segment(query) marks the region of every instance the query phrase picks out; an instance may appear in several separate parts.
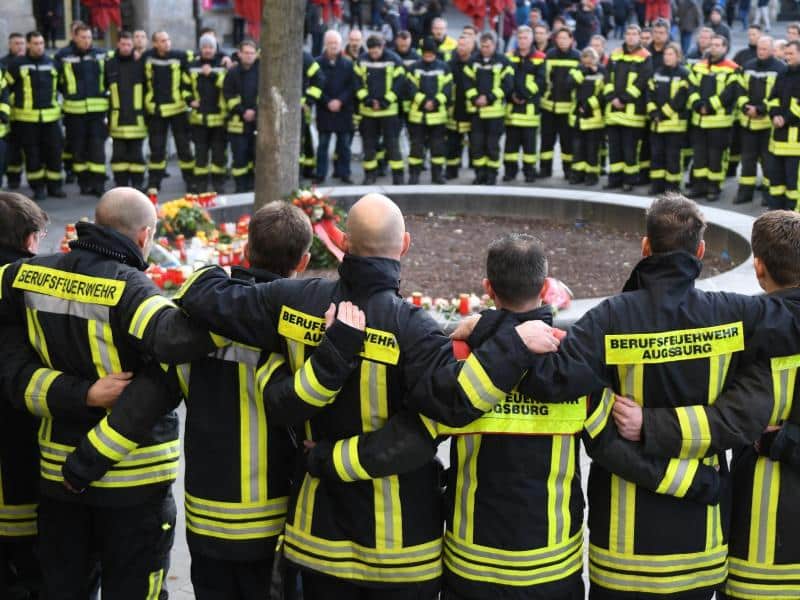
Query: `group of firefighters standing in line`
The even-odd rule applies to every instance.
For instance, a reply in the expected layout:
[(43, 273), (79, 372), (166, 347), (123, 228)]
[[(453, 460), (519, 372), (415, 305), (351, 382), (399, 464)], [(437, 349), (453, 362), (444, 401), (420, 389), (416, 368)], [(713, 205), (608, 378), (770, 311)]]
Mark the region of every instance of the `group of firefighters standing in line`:
[[(157, 215), (148, 197), (133, 188), (115, 188), (100, 198), (93, 223), (80, 222), (69, 253), (35, 256), (48, 220), (39, 206), (19, 193), (0, 193), (2, 267), (0, 271), (0, 429), (0, 591), (6, 599), (87, 600), (99, 580), (104, 596), (115, 600), (164, 599), (176, 517), (171, 485), (178, 475), (179, 430), (174, 408), (185, 400), (185, 511), (193, 587), (198, 600), (293, 598), (300, 570), (304, 599), (437, 599), (486, 599), (584, 600), (584, 509), (579, 450), (581, 440), (592, 460), (588, 489), (589, 597), (594, 600), (709, 600), (713, 594), (739, 599), (799, 597), (800, 494), (800, 214), (770, 210), (753, 223), (754, 270), (765, 296), (699, 291), (694, 284), (703, 266), (705, 219), (694, 202), (672, 192), (656, 199), (647, 211), (642, 256), (621, 293), (591, 309), (565, 333), (551, 328), (552, 308), (540, 305), (548, 252), (531, 234), (505, 234), (488, 247), (484, 288), (497, 306), (463, 322), (453, 343), (426, 312), (399, 296), (400, 260), (411, 244), (400, 209), (387, 197), (369, 193), (350, 208), (339, 280), (293, 278), (307, 267), (313, 232), (306, 214), (288, 203), (272, 202), (255, 213), (250, 223), (246, 268), (207, 267), (195, 273), (170, 301), (144, 275)], [(450, 468), (442, 474), (436, 446), (450, 436)], [(736, 449), (730, 471), (725, 451)]]

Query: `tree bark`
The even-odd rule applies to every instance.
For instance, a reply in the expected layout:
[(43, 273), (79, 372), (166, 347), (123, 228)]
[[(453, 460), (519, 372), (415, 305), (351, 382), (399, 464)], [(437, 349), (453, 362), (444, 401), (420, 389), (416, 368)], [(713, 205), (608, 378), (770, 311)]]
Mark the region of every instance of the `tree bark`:
[(302, 115), (301, 103), (303, 32), (306, 0), (264, 0), (262, 9), (261, 48), (257, 126), (255, 174), (255, 209), (273, 201), (283, 199), (299, 186), (300, 127)]

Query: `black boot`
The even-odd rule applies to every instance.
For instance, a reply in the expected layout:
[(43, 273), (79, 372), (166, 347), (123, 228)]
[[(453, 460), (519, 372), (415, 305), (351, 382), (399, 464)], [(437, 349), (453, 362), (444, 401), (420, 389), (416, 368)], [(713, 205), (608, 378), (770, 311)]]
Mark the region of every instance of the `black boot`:
[(602, 188), (606, 190), (611, 190), (618, 189), (622, 187), (622, 179), (619, 175), (615, 174), (613, 175), (609, 175), (607, 183)]
[(408, 185), (418, 185), (420, 178), (420, 167), (413, 166), (409, 168), (409, 178)]
[(539, 178), (548, 178), (552, 176), (552, 164), (541, 164), (539, 172)]
[(21, 178), (15, 174), (14, 176), (7, 175), (7, 187), (11, 190), (15, 190), (19, 188), (21, 184)]
[(433, 164), (431, 168), (431, 173), (432, 183), (437, 185), (441, 185), (446, 183), (443, 174), (443, 169), (442, 165)]
[(740, 186), (735, 197), (733, 204), (740, 204), (749, 203), (753, 201), (754, 191), (752, 186)]
[(489, 185), (493, 186), (496, 185), (497, 175), (497, 169), (493, 168), (486, 168), (485, 182), (484, 180), (485, 185)]
[(712, 202), (719, 200), (721, 192), (720, 187), (718, 183), (713, 182), (709, 184), (707, 191), (706, 198), (707, 201)]
[(474, 185), (483, 185), (485, 182), (485, 167), (475, 167), (475, 177), (472, 183)]
[(510, 182), (515, 180), (517, 176), (518, 172), (518, 164), (510, 162), (506, 162), (505, 167), (504, 174), (502, 180), (505, 182)]
[(377, 174), (375, 170), (365, 171), (364, 181), (363, 179), (363, 185), (374, 185), (377, 180)]
[(37, 202), (41, 202), (46, 201), (48, 196), (46, 188), (42, 185), (43, 186), (39, 186), (32, 188), (33, 194), (33, 200)]
[(392, 170), (392, 185), (404, 185), (404, 170)]
[(649, 195), (654, 196), (661, 194), (665, 191), (665, 185), (663, 180), (657, 179), (652, 182), (648, 192)]
[(448, 180), (457, 179), (459, 175), (459, 166), (448, 165), (446, 168), (446, 173), (445, 178)]
[(593, 186), (599, 184), (599, 175), (596, 173), (587, 173), (583, 183), (588, 186)]
[(147, 188), (144, 188), (144, 175), (141, 173), (130, 173), (130, 181), (129, 186), (138, 190), (143, 191)]
[(63, 190), (62, 185), (60, 180), (56, 182), (47, 182), (47, 196), (58, 198), (66, 198), (67, 196), (66, 192)]
[(583, 183), (585, 177), (583, 172), (574, 170), (572, 170), (568, 180), (571, 185), (575, 185)]
[(696, 199), (705, 198), (708, 192), (708, 189), (706, 180), (696, 179), (692, 187), (691, 192), (687, 194), (687, 197), (691, 199)]
[(536, 176), (535, 169), (533, 165), (525, 165), (523, 168), (524, 179), (526, 183), (531, 183), (535, 182)]

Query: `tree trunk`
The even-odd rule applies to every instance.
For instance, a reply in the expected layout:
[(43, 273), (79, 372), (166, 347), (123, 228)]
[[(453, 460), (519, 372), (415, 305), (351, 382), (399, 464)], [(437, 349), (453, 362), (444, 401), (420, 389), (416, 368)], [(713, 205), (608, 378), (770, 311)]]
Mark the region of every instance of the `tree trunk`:
[(255, 209), (273, 201), (283, 199), (299, 186), (300, 127), (302, 115), (301, 103), (303, 32), (305, 9), (305, 0), (264, 0), (262, 13), (261, 48), (257, 126), (255, 174)]

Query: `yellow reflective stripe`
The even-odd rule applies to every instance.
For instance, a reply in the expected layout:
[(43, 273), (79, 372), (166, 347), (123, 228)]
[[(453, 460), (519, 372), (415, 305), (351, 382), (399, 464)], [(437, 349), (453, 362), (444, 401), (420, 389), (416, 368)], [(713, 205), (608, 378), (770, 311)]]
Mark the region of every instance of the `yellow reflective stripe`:
[(108, 306), (116, 306), (121, 298), (126, 285), (124, 281), (98, 277), (93, 277), (38, 265), (24, 264), (19, 268), (13, 283), (14, 288), (78, 302)]
[(0, 266), (0, 300), (2, 300), (3, 294), (3, 281), (6, 269), (13, 263), (7, 263), (7, 264)]
[(438, 423), (421, 414), (418, 415), (423, 425), (433, 440), (440, 435), (440, 431), (442, 427), (441, 424)]
[(481, 412), (488, 412), (496, 404), (505, 398), (506, 393), (495, 386), (474, 354), (470, 355), (462, 364), (457, 380), (460, 387), (472, 405)]
[(148, 583), (148, 593), (145, 600), (158, 600), (162, 588), (164, 572), (162, 568), (161, 570), (156, 571), (149, 574)]
[(684, 497), (690, 486), (699, 467), (699, 462), (695, 460), (690, 460), (670, 459), (664, 477), (655, 491), (660, 494), (665, 494), (681, 498)]
[(730, 573), (726, 583), (725, 590), (729, 597), (734, 598), (751, 599), (770, 598), (768, 599), (783, 598), (795, 600), (800, 596), (800, 585), (786, 581), (763, 583), (754, 583), (747, 581), (737, 581)]
[(196, 534), (220, 539), (237, 540), (264, 539), (278, 536), (282, 532), (285, 522), (285, 517), (281, 516), (273, 519), (257, 520), (236, 523), (209, 519), (196, 516), (187, 510), (186, 515), (186, 528)]
[(574, 451), (575, 437), (571, 435), (553, 436), (551, 449), (550, 468), (547, 481), (547, 506), (548, 546), (564, 543), (567, 538), (571, 529), (571, 514), (570, 507), (572, 482), (575, 472), (575, 455)]
[(478, 435), (459, 436), (455, 441), (457, 458), (456, 486), (454, 498), (454, 505), (453, 521), (451, 527), (453, 534), (467, 543), (474, 543), (474, 525), (473, 521), (475, 497), (478, 483), (477, 470), (477, 463), (482, 437)]
[(197, 497), (185, 491), (185, 506), (194, 513), (214, 519), (222, 519), (230, 521), (243, 520), (265, 519), (269, 517), (279, 516), (285, 513), (288, 507), (288, 497), (282, 497), (260, 501), (255, 503), (247, 502), (229, 502), (219, 501)]
[(775, 551), (777, 516), (781, 474), (781, 464), (759, 455), (756, 462), (753, 480), (753, 487), (751, 509), (751, 521), (748, 552), (748, 559), (752, 562), (763, 564), (773, 563), (775, 558)]
[(332, 390), (327, 388), (321, 384), (315, 375), (311, 359), (305, 362), (302, 368), (296, 371), (294, 378), (294, 389), (295, 393), (301, 400), (310, 405), (316, 407), (323, 407), (334, 400), (339, 390)]
[(359, 390), (361, 423), (363, 432), (377, 431), (388, 421), (388, 394), (386, 380), (386, 365), (365, 360), (361, 362)]
[(97, 373), (99, 377), (104, 377), (111, 373), (117, 373), (122, 371), (121, 363), (119, 357), (113, 338), (113, 332), (109, 323), (91, 319), (87, 321), (88, 335), (91, 356)]
[(264, 391), (271, 378), (274, 373), (281, 365), (285, 364), (285, 359), (280, 353), (271, 353), (265, 363), (258, 368), (256, 375), (259, 395), (263, 396)]
[(172, 296), (173, 300), (177, 300), (181, 298), (186, 292), (196, 281), (199, 278), (211, 269), (216, 268), (210, 265), (209, 266), (201, 268), (197, 270), (191, 275), (187, 279), (177, 292)]
[(47, 395), (51, 386), (55, 380), (61, 373), (57, 371), (45, 368), (39, 368), (33, 374), (24, 392), (24, 398), (25, 404), (29, 412), (36, 416), (52, 417), (47, 401)]
[(771, 359), (771, 366), (774, 402), (769, 425), (780, 425), (782, 421), (788, 419), (792, 404), (791, 400), (794, 396), (798, 367), (800, 367), (800, 355), (792, 355), (794, 356), (776, 357)]
[(342, 481), (348, 482), (371, 479), (370, 475), (362, 466), (358, 457), (358, 436), (337, 441), (334, 446), (332, 455), (335, 470), (337, 474)]
[[(147, 465), (155, 466), (166, 461), (178, 461), (180, 453), (180, 441), (176, 439), (165, 443), (144, 446), (130, 451), (126, 457), (111, 468), (118, 472), (125, 473), (127, 467)], [(42, 458), (51, 463), (63, 464), (69, 455), (74, 451), (75, 447), (49, 441), (40, 429), (39, 445)]]
[(4, 505), (2, 497), (2, 487), (3, 485), (1, 473), (0, 475), (0, 537), (24, 537), (35, 536), (37, 533), (37, 504)]
[(138, 339), (143, 338), (148, 325), (155, 314), (164, 309), (169, 308), (177, 308), (173, 302), (159, 295), (155, 295), (144, 300), (137, 308), (129, 324), (129, 334)]
[(41, 324), (38, 317), (39, 312), (26, 306), (26, 315), (28, 335), (31, 345), (36, 351), (43, 363), (47, 366), (52, 368), (52, 364), (50, 360), (47, 344)]
[(176, 373), (179, 383), (180, 388), (184, 398), (188, 397), (191, 371), (191, 365), (187, 363), (176, 366)]
[(304, 532), (310, 534), (311, 530), (316, 492), (319, 485), (319, 479), (310, 476), (306, 474), (303, 481), (296, 505), (294, 519), (294, 525)]
[(241, 496), (244, 500), (255, 503), (267, 497), (267, 450), (268, 442), (264, 404), (255, 392), (255, 384), (256, 374), (254, 369), (241, 362), (238, 366), (238, 379), (240, 414), (240, 466)]
[(399, 482), (397, 474), (387, 477), (373, 480), (375, 527), (375, 540), (377, 549), (389, 549), (402, 548), (403, 544), (402, 518), (403, 512), (399, 492)]
[(709, 357), (709, 375), (708, 398), (708, 404), (713, 405), (718, 397), (722, 393), (729, 366), (731, 361), (732, 353), (724, 353), (717, 356)]
[(88, 434), (88, 440), (97, 451), (113, 462), (117, 462), (123, 459), (129, 452), (137, 447), (137, 443), (125, 437), (113, 429), (108, 422), (108, 417), (104, 417)]
[(586, 420), (584, 424), (584, 428), (588, 435), (593, 439), (597, 437), (604, 429), (612, 413), (613, 407), (613, 391), (608, 388), (604, 388), (600, 402), (592, 413)]
[(644, 574), (668, 573), (674, 571), (688, 571), (694, 569), (704, 569), (715, 566), (726, 561), (728, 549), (727, 545), (721, 545), (709, 550), (692, 553), (660, 554), (636, 554), (632, 552), (625, 553), (615, 552), (590, 543), (589, 552), (590, 563), (622, 571), (626, 570)]
[(704, 458), (711, 443), (711, 436), (710, 427), (705, 407), (694, 405), (674, 408), (677, 418), (681, 433), (681, 448), (678, 456), (685, 459)]
[[(138, 469), (114, 469), (105, 474), (102, 479), (91, 483), (91, 487), (108, 488), (120, 488), (135, 487), (173, 481), (177, 476), (179, 467), (177, 457), (173, 461)], [(40, 462), (40, 474), (45, 479), (58, 482), (63, 482), (63, 476), (61, 472), (61, 465), (51, 463), (43, 459)]]

